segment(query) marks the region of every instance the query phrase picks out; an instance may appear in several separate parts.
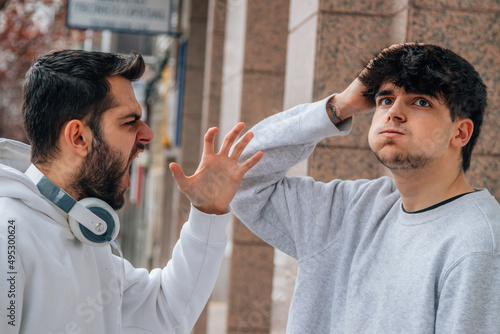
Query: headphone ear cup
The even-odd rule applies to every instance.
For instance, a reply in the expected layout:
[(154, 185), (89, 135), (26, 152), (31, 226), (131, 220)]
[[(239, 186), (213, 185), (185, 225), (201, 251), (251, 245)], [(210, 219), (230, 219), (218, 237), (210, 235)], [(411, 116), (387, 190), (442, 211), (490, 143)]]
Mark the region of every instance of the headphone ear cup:
[(105, 233), (101, 235), (97, 235), (78, 222), (74, 217), (69, 216), (69, 221), (70, 229), (77, 239), (87, 244), (94, 246), (106, 246), (118, 236), (120, 225), (117, 213), (105, 202), (99, 199), (89, 197), (91, 198), (84, 198), (78, 202), (107, 223), (107, 229)]

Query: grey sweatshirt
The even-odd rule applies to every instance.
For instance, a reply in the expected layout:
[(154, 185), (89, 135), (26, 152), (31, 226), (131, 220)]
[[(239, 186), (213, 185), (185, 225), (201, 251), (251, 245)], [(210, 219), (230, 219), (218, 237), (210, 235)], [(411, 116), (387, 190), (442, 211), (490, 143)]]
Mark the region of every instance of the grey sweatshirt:
[(372, 180), (317, 182), (309, 177), (286, 177), (287, 170), (308, 156), (319, 141), (326, 137), (347, 134), (351, 127), (351, 119), (346, 120), (337, 127), (331, 124), (325, 111), (326, 99), (315, 103), (300, 105), (263, 120), (252, 129), (255, 136), (240, 160), (246, 159), (261, 149), (264, 153), (263, 160), (248, 172), (232, 204), (235, 214), (255, 233), (271, 245), (298, 259), (298, 273), (287, 326), (287, 333), (301, 334), (318, 333), (419, 333), (500, 333), (500, 205), (487, 190), (480, 190), (423, 213), (409, 214), (403, 210), (400, 196), (393, 180), (388, 177)]

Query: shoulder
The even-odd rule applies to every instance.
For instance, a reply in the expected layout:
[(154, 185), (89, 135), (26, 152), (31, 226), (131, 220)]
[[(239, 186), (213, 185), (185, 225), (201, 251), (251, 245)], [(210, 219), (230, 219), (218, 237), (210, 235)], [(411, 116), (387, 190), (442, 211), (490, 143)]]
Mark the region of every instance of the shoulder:
[(347, 180), (335, 179), (326, 183), (325, 182), (317, 181), (313, 178), (309, 176), (291, 176), (284, 179), (285, 183), (298, 187), (306, 188), (308, 187), (314, 189), (311, 191), (317, 191), (322, 188), (325, 193), (334, 193), (336, 196), (343, 195), (345, 200), (354, 203), (358, 202), (359, 200), (366, 201), (372, 201), (387, 200), (387, 197), (393, 197), (395, 201), (400, 197), (399, 192), (392, 178), (385, 176), (373, 180), (367, 179)]
[(352, 181), (344, 181), (345, 185), (350, 188), (352, 195), (352, 201), (355, 203), (360, 201), (365, 202), (371, 202), (373, 203), (382, 201), (394, 203), (401, 197), (393, 179), (389, 177), (385, 176), (372, 180), (367, 180), (363, 179)]
[(470, 203), (472, 214), (477, 218), (470, 222), (475, 228), (484, 230), (484, 239), (490, 241), (491, 251), (497, 254), (500, 254), (500, 205), (496, 199), (486, 190), (478, 191), (473, 201)]
[(20, 200), (8, 197), (0, 197), (0, 234), (4, 234), (6, 226), (12, 225), (12, 221), (18, 221), (26, 216), (32, 210), (21, 201)]
[(26, 248), (30, 249), (36, 245), (44, 245), (48, 240), (52, 240), (51, 246), (56, 239), (73, 239), (73, 236), (66, 221), (63, 217), (51, 217), (45, 213), (36, 209), (25, 202), (16, 198), (2, 197), (0, 200), (0, 235), (5, 236), (14, 230), (16, 234), (17, 244), (21, 249)]
[(437, 225), (437, 230), (444, 246), (454, 254), (455, 261), (459, 261), (475, 254), (490, 254), (495, 257), (500, 254), (500, 206), (493, 196), (491, 196), (487, 190), (483, 190), (470, 194), (466, 195), (454, 201), (439, 209), (436, 219), (430, 223)]
[(36, 216), (36, 211), (24, 202), (16, 198), (6, 197), (0, 197), (0, 224), (4, 224), (6, 219), (14, 219), (12, 218), (21, 219)]
[(376, 192), (391, 193), (398, 192), (397, 188), (393, 179), (387, 176), (384, 176), (379, 178), (371, 180), (362, 179), (353, 181), (350, 181), (361, 191), (369, 191)]

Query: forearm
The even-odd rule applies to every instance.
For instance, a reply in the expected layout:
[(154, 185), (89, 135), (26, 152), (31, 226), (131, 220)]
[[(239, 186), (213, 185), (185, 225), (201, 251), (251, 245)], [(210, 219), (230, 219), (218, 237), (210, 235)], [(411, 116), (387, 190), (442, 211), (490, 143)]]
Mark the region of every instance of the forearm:
[(245, 175), (244, 180), (277, 173), (284, 177), (288, 169), (307, 158), (314, 149), (317, 143), (328, 136), (345, 135), (350, 132), (352, 125), (351, 119), (346, 120), (337, 126), (332, 125), (327, 112), (326, 104), (328, 98), (316, 102), (297, 106), (267, 118), (260, 122), (250, 130), (254, 133), (254, 137), (241, 156), (240, 161), (243, 161), (258, 151), (264, 152), (262, 160), (251, 170)]
[[(288, 169), (308, 157), (314, 149), (317, 143), (325, 137), (348, 134), (352, 125), (350, 118), (337, 126), (333, 126), (326, 113), (326, 99), (315, 103), (298, 106), (270, 117), (261, 122), (251, 130), (256, 135), (243, 154), (243, 159), (259, 151), (263, 151), (263, 158), (254, 168), (247, 173), (231, 205), (236, 215), (255, 233), (272, 245), (294, 257), (298, 256), (295, 241), (295, 223), (304, 220), (308, 220), (307, 213), (311, 211), (307, 203), (315, 201), (315, 196), (324, 196), (324, 187), (307, 178), (292, 180), (285, 178)], [(294, 210), (295, 214), (290, 214), (289, 210)], [(328, 203), (328, 199), (324, 199), (324, 203)], [(319, 205), (317, 210), (322, 210)]]
[[(181, 236), (174, 248), (172, 258), (163, 270), (155, 269), (149, 273), (140, 269), (127, 272), (127, 287), (124, 298), (124, 325), (132, 324), (139, 328), (138, 323), (154, 332), (188, 333), (192, 328), (207, 302), (215, 284), (227, 242), (225, 230), (231, 214), (221, 216), (204, 214), (192, 207), (189, 220), (184, 226), (181, 232)], [(126, 308), (127, 304), (135, 308), (131, 309)]]
[(191, 330), (206, 304), (212, 292), (219, 271), (227, 241), (225, 230), (231, 214), (220, 216), (203, 214), (192, 209), (190, 217), (190, 225), (186, 224), (181, 233), (181, 239), (177, 244), (173, 253), (172, 259), (164, 270), (162, 285), (166, 300), (170, 305), (174, 306), (172, 310), (179, 323), (176, 333), (185, 333)]

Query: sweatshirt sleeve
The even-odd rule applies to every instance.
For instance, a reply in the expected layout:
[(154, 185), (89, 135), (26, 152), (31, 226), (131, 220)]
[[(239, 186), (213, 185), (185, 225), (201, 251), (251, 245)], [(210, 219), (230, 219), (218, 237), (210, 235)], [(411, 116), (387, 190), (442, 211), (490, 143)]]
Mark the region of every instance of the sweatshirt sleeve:
[[(144, 269), (134, 269), (130, 263), (126, 262), (126, 281), (123, 299), (122, 321), (124, 333), (189, 333), (196, 322), (207, 302), (215, 284), (225, 249), (227, 239), (225, 230), (231, 213), (223, 215), (210, 215), (202, 213), (192, 206), (189, 219), (182, 228), (179, 241), (175, 245), (171, 259), (163, 269), (155, 269), (150, 272)], [(117, 262), (114, 266), (122, 266)]]
[(500, 329), (500, 300), (498, 293), (500, 286), (500, 253), (476, 252), (466, 256), (450, 270), (440, 294), (436, 320), (436, 334), (452, 333), (456, 334), (479, 333), (497, 333)]
[(342, 208), (343, 196), (332, 196), (342, 182), (336, 180), (328, 184), (317, 182), (308, 177), (285, 177), (288, 169), (305, 159), (310, 155), (318, 142), (327, 137), (349, 134), (352, 126), (352, 117), (334, 126), (325, 111), (329, 97), (318, 102), (300, 105), (265, 119), (251, 129), (255, 136), (243, 153), (239, 161), (244, 161), (260, 150), (264, 153), (262, 160), (247, 173), (231, 205), (236, 216), (251, 230), (268, 243), (295, 258), (299, 258), (303, 252), (308, 252), (301, 247), (315, 248), (327, 234), (331, 235), (329, 229), (333, 210)]

